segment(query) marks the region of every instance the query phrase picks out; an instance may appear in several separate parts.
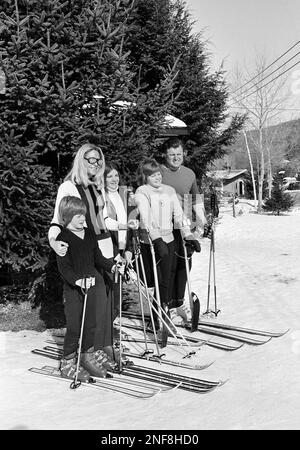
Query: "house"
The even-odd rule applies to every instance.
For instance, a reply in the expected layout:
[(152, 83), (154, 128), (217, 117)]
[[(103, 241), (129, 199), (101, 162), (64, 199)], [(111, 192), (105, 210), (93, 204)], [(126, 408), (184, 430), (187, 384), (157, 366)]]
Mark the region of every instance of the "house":
[(227, 169), (223, 170), (216, 170), (207, 174), (210, 176), (220, 181), (221, 185), (221, 191), (224, 196), (228, 196), (234, 194), (240, 197), (243, 197), (245, 193), (245, 188), (244, 184), (245, 184), (244, 178), (246, 173), (248, 172), (247, 169)]

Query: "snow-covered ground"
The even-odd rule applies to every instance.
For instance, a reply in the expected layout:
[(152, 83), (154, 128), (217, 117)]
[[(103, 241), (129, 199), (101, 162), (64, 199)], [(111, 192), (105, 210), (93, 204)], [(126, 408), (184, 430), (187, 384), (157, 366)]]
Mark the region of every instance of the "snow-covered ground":
[[(179, 368), (175, 371), (210, 380), (228, 379), (227, 383), (208, 394), (203, 395), (177, 390), (146, 400), (134, 399), (118, 394), (82, 387), (74, 391), (69, 388), (67, 383), (30, 373), (27, 368), (57, 363), (31, 353), (31, 349), (44, 347), (46, 340), (51, 339), (51, 330), (42, 333), (33, 331), (9, 332), (0, 333), (0, 398), (0, 429), (63, 430), (178, 430), (300, 429), (300, 211), (296, 210), (281, 217), (251, 213), (251, 208), (244, 208), (244, 213), (234, 218), (227, 212), (221, 212), (216, 232), (216, 278), (218, 305), (221, 311), (216, 321), (267, 330), (280, 331), (291, 329), (288, 333), (261, 346), (244, 346), (235, 352), (226, 352), (205, 346), (189, 362), (201, 362), (216, 361), (210, 367), (197, 373)], [(192, 288), (200, 297), (202, 314), (206, 309), (210, 241), (206, 239), (202, 243), (202, 252), (194, 256), (191, 276)], [(170, 345), (166, 350), (167, 357), (180, 360), (182, 355)], [(163, 366), (163, 370), (174, 371), (171, 367)], [(148, 364), (156, 367), (155, 363)]]

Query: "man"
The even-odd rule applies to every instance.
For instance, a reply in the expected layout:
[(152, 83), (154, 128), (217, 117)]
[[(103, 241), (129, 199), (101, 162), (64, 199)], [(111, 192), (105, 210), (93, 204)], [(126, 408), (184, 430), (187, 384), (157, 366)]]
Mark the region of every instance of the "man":
[[(162, 182), (173, 187), (176, 191), (184, 211), (191, 223), (191, 230), (196, 231), (202, 235), (206, 219), (203, 201), (197, 185), (195, 173), (190, 169), (183, 165), (184, 155), (183, 145), (180, 139), (176, 137), (172, 137), (165, 142), (164, 147), (165, 164), (161, 165), (162, 177)], [(184, 298), (187, 278), (182, 239), (180, 230), (174, 230), (175, 246), (175, 252), (176, 256), (173, 268), (174, 285), (170, 314), (175, 325), (188, 320), (187, 311), (190, 314), (189, 308), (184, 305)], [(191, 260), (192, 250), (187, 253), (190, 257), (189, 262), (189, 267), (191, 270)]]

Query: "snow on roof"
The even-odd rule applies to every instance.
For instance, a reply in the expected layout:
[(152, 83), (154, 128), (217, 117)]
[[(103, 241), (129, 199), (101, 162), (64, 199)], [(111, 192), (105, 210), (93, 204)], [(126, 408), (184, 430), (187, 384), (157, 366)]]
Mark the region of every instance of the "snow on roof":
[(168, 115), (165, 116), (165, 121), (168, 126), (174, 128), (178, 127), (178, 128), (182, 127), (184, 128), (188, 126), (183, 121), (179, 119), (174, 116), (168, 114)]
[[(164, 123), (166, 127), (171, 128), (187, 128), (187, 125), (183, 121), (172, 115), (168, 114), (167, 114), (164, 119)], [(136, 106), (136, 104), (137, 103), (120, 100), (118, 100), (113, 103), (111, 107), (112, 109), (115, 108), (122, 108), (124, 109), (129, 108), (132, 106)], [(93, 96), (96, 99), (101, 99), (105, 98), (101, 95), (97, 94)]]
[(247, 172), (247, 169), (233, 169), (231, 170), (218, 170), (210, 172), (209, 175), (213, 176), (216, 178), (225, 180), (229, 180), (237, 177)]

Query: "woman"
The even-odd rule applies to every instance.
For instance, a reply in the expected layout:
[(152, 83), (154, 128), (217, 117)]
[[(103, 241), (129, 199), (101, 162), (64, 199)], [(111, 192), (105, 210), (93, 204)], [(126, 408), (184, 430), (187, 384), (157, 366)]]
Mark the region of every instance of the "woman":
[[(54, 214), (48, 235), (50, 245), (58, 256), (65, 256), (68, 250), (68, 243), (56, 239), (60, 232), (62, 223), (59, 214), (59, 205), (62, 198), (66, 196), (73, 196), (81, 198), (85, 204), (87, 209), (86, 220), (85, 226), (93, 232), (96, 236), (100, 250), (105, 258), (113, 258), (113, 245), (110, 234), (106, 227), (103, 214), (105, 206), (104, 178), (105, 162), (104, 156), (100, 147), (90, 143), (86, 143), (80, 147), (75, 156), (72, 167), (65, 179), (63, 183), (59, 186), (55, 206)], [(112, 347), (113, 342), (112, 337), (113, 333), (111, 303), (111, 299), (107, 288), (110, 286), (109, 274), (103, 271), (96, 274), (97, 290), (97, 301), (95, 306), (96, 322), (97, 322), (95, 335), (94, 350), (103, 350), (111, 359), (119, 357)]]
[[(119, 189), (119, 183), (120, 179), (118, 171), (113, 165), (107, 165), (104, 174), (106, 198), (106, 214), (104, 218), (106, 227), (110, 231), (114, 249), (114, 257), (117, 258), (119, 254), (124, 254), (125, 261), (128, 265), (132, 259), (132, 253), (131, 236), (130, 231), (127, 231), (127, 189)], [(120, 289), (119, 282), (113, 283), (114, 297), (114, 319), (119, 315), (120, 303)]]
[(168, 308), (171, 301), (171, 295), (174, 279), (173, 266), (174, 254), (175, 250), (173, 230), (176, 226), (180, 230), (184, 239), (192, 246), (197, 246), (198, 242), (193, 237), (188, 226), (184, 225), (185, 217), (174, 188), (168, 185), (162, 184), (162, 176), (160, 166), (155, 159), (148, 158), (141, 164), (142, 185), (136, 190), (135, 199), (140, 216), (141, 228), (141, 249), (149, 285), (153, 286), (153, 263), (150, 250), (149, 237), (153, 244), (157, 262), (160, 297), (161, 303), (164, 309)]

